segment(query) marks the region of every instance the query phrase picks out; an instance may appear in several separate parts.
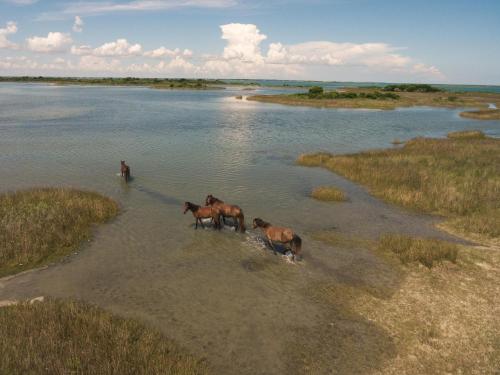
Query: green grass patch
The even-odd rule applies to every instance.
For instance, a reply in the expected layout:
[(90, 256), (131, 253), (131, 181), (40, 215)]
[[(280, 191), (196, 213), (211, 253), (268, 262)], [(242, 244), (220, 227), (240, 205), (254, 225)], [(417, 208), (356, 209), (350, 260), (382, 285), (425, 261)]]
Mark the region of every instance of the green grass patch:
[(429, 268), (433, 267), (436, 262), (441, 262), (445, 260), (455, 263), (457, 258), (458, 250), (458, 245), (447, 242), (433, 239), (415, 238), (410, 236), (397, 234), (387, 234), (381, 236), (377, 249), (384, 251), (390, 251), (394, 253), (400, 258), (401, 262), (405, 264), (413, 262), (418, 262)]
[(342, 202), (347, 200), (346, 194), (338, 188), (331, 186), (321, 186), (314, 189), (311, 194), (312, 198), (322, 201), (338, 202)]
[(90, 238), (92, 225), (106, 222), (118, 213), (118, 204), (111, 199), (92, 192), (58, 188), (44, 188), (8, 193), (0, 195), (0, 276), (11, 274), (42, 265), (68, 254), (77, 249), (81, 242)]
[(97, 307), (79, 302), (48, 299), (44, 302), (22, 304), (0, 308), (0, 373), (5, 374), (184, 374), (207, 374), (206, 364), (184, 353), (172, 342), (155, 330), (149, 329), (135, 320), (118, 317)]
[(354, 181), (367, 186), (374, 195), (387, 201), (423, 212), (447, 217), (449, 226), (459, 233), (478, 235), (487, 240), (500, 237), (500, 139), (485, 137), (453, 137), (444, 139), (417, 138), (406, 142), (402, 147), (383, 150), (369, 151), (346, 155), (335, 155), (322, 152), (314, 154), (301, 155), (297, 161), (299, 165), (324, 167)]

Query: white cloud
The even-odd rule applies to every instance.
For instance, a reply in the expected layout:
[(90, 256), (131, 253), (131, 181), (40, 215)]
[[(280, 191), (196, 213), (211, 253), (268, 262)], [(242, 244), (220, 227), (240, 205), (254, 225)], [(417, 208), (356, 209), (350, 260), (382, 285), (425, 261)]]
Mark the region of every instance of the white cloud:
[(142, 54), (142, 46), (139, 44), (130, 44), (127, 39), (121, 38), (123, 39), (118, 39), (114, 42), (106, 43), (99, 47), (94, 49), (92, 53), (97, 56), (136, 56)]
[(260, 49), (260, 43), (268, 37), (260, 33), (260, 32), (256, 25), (249, 24), (232, 23), (220, 26), (222, 33), (222, 39), (227, 40), (227, 45), (224, 49), (223, 56), (227, 60), (234, 59), (250, 62), (258, 62), (262, 61), (262, 57)]
[(81, 17), (79, 16), (75, 16), (74, 23), (72, 29), (75, 32), (82, 32), (83, 30), (84, 23)]
[(11, 21), (7, 22), (7, 23), (5, 28), (0, 28), (0, 49), (4, 48), (13, 49), (17, 49), (18, 45), (12, 42), (7, 39), (7, 35), (13, 34), (17, 33), (18, 30), (16, 22)]
[[(66, 60), (58, 60), (45, 64), (39, 63), (33, 71), (44, 69), (50, 66), (78, 73), (88, 72), (101, 72), (111, 75), (133, 74), (155, 76), (189, 76), (229, 78), (234, 77), (261, 78), (316, 79), (406, 81), (444, 80), (444, 76), (437, 67), (425, 64), (403, 53), (401, 49), (386, 43), (354, 43), (326, 41), (312, 41), (289, 45), (273, 41), (264, 52), (261, 44), (268, 38), (253, 24), (232, 23), (220, 26), (221, 38), (227, 43), (220, 54), (195, 56), (192, 50), (179, 48), (169, 49), (164, 46), (144, 52), (140, 43), (133, 44), (124, 38), (104, 44), (96, 48), (88, 45), (73, 45), (70, 50), (72, 55), (77, 56)], [(49, 33), (47, 37), (34, 37), (27, 39), (27, 49), (37, 52), (67, 51), (72, 43), (69, 34)], [(16, 48), (16, 45), (7, 40), (6, 36), (17, 31), (15, 22), (9, 22), (6, 27), (0, 30), (0, 47)], [(3, 61), (3, 67), (14, 64), (13, 60)], [(74, 22), (82, 25), (81, 18), (76, 17)], [(36, 66), (26, 61), (20, 61), (26, 66)], [(152, 63), (150, 59), (161, 60)], [(129, 58), (133, 58), (133, 63), (129, 62)]]
[(95, 15), (108, 13), (125, 12), (152, 11), (157, 11), (174, 9), (179, 8), (226, 8), (234, 6), (238, 4), (238, 0), (134, 0), (132, 1), (91, 1), (85, 2), (81, 1), (68, 3), (64, 5), (60, 11), (45, 13), (40, 16), (39, 19), (58, 19), (72, 15)]
[(412, 69), (413, 73), (420, 74), (428, 76), (433, 76), (438, 79), (443, 79), (444, 77), (443, 73), (437, 68), (434, 66), (430, 66), (420, 63), (413, 65)]
[(56, 52), (62, 52), (68, 50), (69, 45), (73, 42), (69, 34), (58, 32), (49, 32), (47, 37), (42, 37), (36, 36), (26, 39), (28, 49), (35, 52), (41, 52), (45, 53)]
[(82, 45), (80, 46), (72, 46), (71, 49), (71, 54), (78, 55), (92, 55), (93, 51), (92, 47), (87, 45)]
[(170, 57), (172, 58), (178, 56), (182, 56), (185, 58), (189, 58), (193, 56), (193, 52), (189, 49), (185, 49), (182, 51), (178, 48), (173, 49), (175, 50), (168, 49), (162, 46), (154, 50), (145, 52), (143, 56), (154, 58), (159, 58)]
[(102, 72), (113, 71), (117, 71), (121, 70), (121, 65), (120, 61), (116, 59), (110, 60), (101, 57), (93, 56), (82, 56), (79, 61), (78, 65), (78, 69), (85, 71), (98, 71)]
[(21, 6), (26, 5), (31, 5), (38, 2), (38, 0), (4, 0), (4, 2), (10, 3), (12, 4)]

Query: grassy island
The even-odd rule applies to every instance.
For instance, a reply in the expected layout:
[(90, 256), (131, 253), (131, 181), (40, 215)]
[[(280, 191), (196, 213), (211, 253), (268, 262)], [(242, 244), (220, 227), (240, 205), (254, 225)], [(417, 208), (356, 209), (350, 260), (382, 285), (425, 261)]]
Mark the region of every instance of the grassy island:
[(104, 78), (91, 78), (69, 77), (42, 77), (23, 76), (21, 77), (0, 77), (0, 82), (25, 83), (42, 83), (60, 85), (91, 85), (114, 86), (141, 86), (159, 89), (191, 89), (195, 90), (218, 89), (222, 89), (226, 82), (219, 80), (195, 79), (189, 79), (181, 78), (177, 79), (161, 78), (137, 78), (133, 77), (117, 78), (108, 77)]
[(71, 189), (47, 188), (43, 189), (35, 189), (0, 195), (0, 276), (16, 273), (31, 268), (43, 265), (69, 254), (77, 249), (82, 242), (90, 237), (92, 225), (106, 222), (118, 213), (118, 204), (112, 200), (96, 193)]
[(479, 112), (468, 112), (462, 113), (463, 116), (478, 119), (496, 119), (500, 111), (487, 108), (491, 102), (500, 107), (500, 94), (496, 93), (469, 92), (457, 93), (449, 93), (428, 85), (408, 85), (391, 85), (381, 88), (372, 87), (346, 88), (333, 91), (324, 91), (322, 87), (317, 86), (310, 88), (308, 92), (295, 94), (263, 95), (250, 96), (247, 100), (287, 105), (333, 108), (373, 109), (390, 110), (401, 107), (422, 106), (427, 106), (451, 108), (458, 108), (469, 107), (479, 109)]
[(311, 194), (312, 198), (322, 201), (337, 202), (342, 202), (347, 200), (346, 194), (338, 188), (331, 186), (321, 186), (314, 189)]
[(193, 375), (207, 373), (206, 364), (186, 354), (175, 344), (158, 332), (144, 326), (135, 320), (118, 317), (97, 307), (80, 302), (56, 300), (49, 299), (43, 302), (25, 303), (0, 308), (0, 373), (6, 374), (163, 374)]
[(374, 195), (390, 202), (423, 212), (448, 217), (445, 227), (452, 231), (488, 241), (498, 241), (500, 234), (500, 139), (487, 137), (479, 131), (450, 133), (447, 139), (416, 138), (408, 141), (400, 148), (360, 152), (355, 154), (337, 155), (326, 153), (305, 154), (299, 157), (298, 164), (305, 166), (317, 166), (326, 168), (354, 181), (366, 185)]

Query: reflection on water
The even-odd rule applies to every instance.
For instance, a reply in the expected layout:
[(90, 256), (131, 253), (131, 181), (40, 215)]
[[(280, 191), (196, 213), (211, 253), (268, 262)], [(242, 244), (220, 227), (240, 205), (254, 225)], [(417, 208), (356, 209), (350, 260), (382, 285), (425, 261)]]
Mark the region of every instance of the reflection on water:
[[(1, 84), (0, 91), (0, 191), (40, 185), (64, 185), (96, 190), (120, 201), (123, 214), (97, 232), (94, 240), (65, 262), (0, 284), (0, 299), (44, 295), (83, 298), (123, 314), (135, 316), (158, 327), (200, 356), (206, 356), (217, 372), (232, 374), (289, 373), (299, 369), (290, 347), (307, 347), (326, 361), (335, 358), (337, 368), (360, 372), (367, 363), (380, 363), (386, 354), (366, 349), (379, 345), (391, 354), (392, 343), (379, 328), (357, 316), (349, 307), (340, 306), (335, 311), (310, 295), (320, 285), (356, 287), (383, 299), (397, 288), (400, 275), (368, 250), (332, 248), (310, 238), (312, 233), (326, 228), (363, 238), (375, 238), (384, 231), (443, 236), (424, 218), (390, 207), (369, 196), (364, 189), (326, 171), (293, 166), (298, 153), (322, 149), (341, 153), (386, 146), (395, 138), (404, 139), (419, 135), (434, 136), (473, 127), (492, 135), (500, 135), (499, 121), (481, 122), (459, 118), (459, 110), (416, 108), (388, 111), (328, 110), (263, 104), (233, 99), (243, 91), (168, 91), (133, 88), (59, 87)], [(194, 231), (192, 215), (182, 215), (182, 203), (187, 200), (201, 204), (208, 193), (243, 207), (248, 226), (256, 215), (272, 223), (293, 227), (304, 240), (304, 262), (293, 266), (265, 247), (258, 232), (236, 233), (228, 227), (219, 232), (210, 229)], [(339, 352), (316, 343), (349, 336), (349, 328), (339, 325), (340, 337), (322, 330), (333, 318), (366, 330), (363, 361), (344, 363)], [(331, 206), (307, 198), (312, 188), (321, 184), (335, 184), (348, 192), (349, 202)], [(130, 163), (133, 179), (127, 186), (117, 174), (120, 160)], [(352, 342), (342, 340), (337, 347), (352, 350)]]

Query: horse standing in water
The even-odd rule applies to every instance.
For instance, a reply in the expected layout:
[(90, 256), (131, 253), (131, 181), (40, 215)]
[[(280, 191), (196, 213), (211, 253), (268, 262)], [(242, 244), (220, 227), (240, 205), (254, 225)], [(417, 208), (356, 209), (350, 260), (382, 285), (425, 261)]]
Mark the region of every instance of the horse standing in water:
[(211, 218), (214, 222), (214, 229), (221, 229), (220, 222), (220, 215), (218, 211), (212, 207), (204, 207), (194, 204), (190, 202), (185, 202), (184, 207), (184, 215), (189, 210), (191, 211), (196, 220), (195, 225), (196, 230), (199, 222), (204, 229), (202, 219), (206, 219)]
[(284, 245), (289, 245), (292, 253), (292, 259), (294, 260), (300, 254), (302, 245), (302, 240), (292, 229), (288, 228), (272, 226), (271, 224), (266, 222), (259, 218), (255, 218), (253, 221), (253, 229), (259, 228), (263, 231), (271, 246), (275, 251), (273, 243), (274, 242), (280, 243)]
[(206, 206), (212, 207), (217, 210), (222, 217), (225, 225), (225, 217), (232, 217), (236, 223), (235, 230), (239, 229), (241, 233), (244, 233), (246, 229), (244, 222), (244, 215), (242, 210), (239, 206), (226, 204), (222, 201), (214, 197), (211, 194), (206, 197), (206, 203), (205, 201)]
[(125, 179), (125, 181), (127, 184), (130, 178), (130, 167), (126, 164), (124, 160), (122, 160), (121, 163), (121, 177), (124, 177)]

